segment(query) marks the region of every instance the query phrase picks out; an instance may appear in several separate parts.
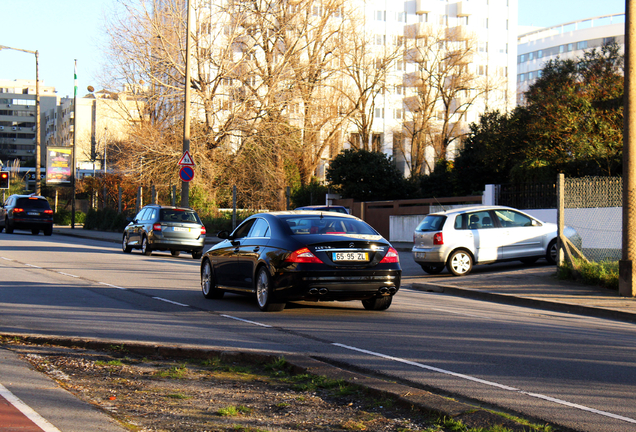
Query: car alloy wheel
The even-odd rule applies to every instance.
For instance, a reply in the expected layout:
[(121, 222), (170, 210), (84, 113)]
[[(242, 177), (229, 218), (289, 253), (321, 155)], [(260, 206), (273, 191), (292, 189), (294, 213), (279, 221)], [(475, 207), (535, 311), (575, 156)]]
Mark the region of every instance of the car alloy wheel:
[(260, 267), (257, 274), (256, 283), (256, 292), (258, 305), (261, 310), (266, 311), (281, 311), (285, 308), (285, 303), (272, 303), (271, 283), (271, 279), (267, 270), (265, 267)]
[(447, 267), (452, 274), (456, 276), (461, 276), (469, 274), (472, 269), (473, 263), (471, 255), (467, 251), (463, 250), (458, 250), (453, 252), (450, 256), (448, 260)]
[(132, 247), (128, 245), (128, 239), (126, 234), (124, 234), (122, 240), (122, 251), (125, 253), (129, 253), (132, 251)]
[(547, 262), (552, 265), (555, 265), (557, 261), (558, 249), (557, 241), (558, 240), (554, 239), (549, 243), (548, 249), (547, 247), (546, 258)]
[(142, 254), (148, 256), (152, 254), (152, 250), (148, 244), (148, 240), (147, 237), (144, 236), (142, 240), (142, 244), (141, 248)]
[(388, 309), (392, 302), (392, 296), (387, 296), (385, 297), (376, 297), (370, 299), (362, 300), (363, 307), (367, 310), (372, 310), (379, 311)]
[(223, 297), (224, 291), (217, 288), (215, 283), (214, 276), (210, 262), (206, 259), (202, 266), (201, 273), (201, 285), (203, 296), (208, 299), (219, 299)]

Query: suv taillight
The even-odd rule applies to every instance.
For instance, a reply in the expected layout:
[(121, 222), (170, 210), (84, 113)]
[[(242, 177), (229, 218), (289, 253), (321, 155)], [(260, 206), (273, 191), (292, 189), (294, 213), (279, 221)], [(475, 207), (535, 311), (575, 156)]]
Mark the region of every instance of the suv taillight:
[(53, 214), (53, 210), (49, 209), (43, 211), (45, 212), (43, 213), (48, 214)]
[(22, 208), (17, 208), (17, 207), (13, 209), (13, 213), (20, 213), (24, 212), (24, 209)]
[(380, 262), (381, 263), (398, 263), (399, 261), (399, 255), (397, 251), (392, 247), (390, 247), (387, 253)]
[(436, 245), (442, 245), (444, 244), (443, 240), (443, 236), (442, 232), (437, 232), (439, 233), (435, 233), (433, 237), (433, 244)]
[(162, 229), (161, 224), (159, 223), (154, 223), (153, 226), (153, 231), (161, 231)]
[(206, 235), (207, 231), (205, 226), (202, 226), (201, 229), (200, 235)]

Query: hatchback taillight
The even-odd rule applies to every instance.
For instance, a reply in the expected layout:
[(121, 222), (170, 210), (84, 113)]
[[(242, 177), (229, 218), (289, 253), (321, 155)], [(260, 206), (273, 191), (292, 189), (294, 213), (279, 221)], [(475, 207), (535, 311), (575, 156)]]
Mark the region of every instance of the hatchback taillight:
[(200, 235), (206, 235), (207, 231), (205, 226), (202, 226), (201, 229)]
[(443, 240), (443, 236), (442, 232), (437, 232), (439, 233), (435, 233), (433, 237), (433, 244), (436, 245), (442, 245), (444, 244)]
[(162, 227), (160, 223), (154, 223), (153, 226), (153, 231), (161, 231), (162, 229)]
[(398, 263), (399, 261), (399, 255), (397, 251), (392, 247), (390, 247), (387, 253), (384, 257), (380, 262), (381, 263)]
[(302, 248), (291, 253), (285, 260), (286, 262), (297, 263), (324, 263), (320, 259), (315, 256), (308, 248)]

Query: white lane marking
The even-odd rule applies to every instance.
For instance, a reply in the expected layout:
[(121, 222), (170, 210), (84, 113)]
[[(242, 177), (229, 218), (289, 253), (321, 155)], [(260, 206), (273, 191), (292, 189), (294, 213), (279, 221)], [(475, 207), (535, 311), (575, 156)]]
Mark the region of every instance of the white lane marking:
[(54, 426), (21, 400), (10, 392), (7, 388), (0, 384), (0, 395), (6, 399), (11, 404), (45, 432), (62, 432)]
[(231, 319), (247, 323), (262, 327), (271, 328), (271, 326), (257, 322), (252, 321), (228, 315), (222, 314), (220, 316)]
[(189, 305), (173, 301), (159, 297), (151, 297), (154, 299), (165, 302), (180, 306), (185, 307), (189, 307)]
[(9, 261), (13, 261), (15, 260), (4, 257), (0, 257), (1, 258), (4, 260)]
[(99, 284), (114, 288), (116, 288), (122, 290), (127, 290), (127, 288), (114, 285), (102, 282), (99, 282)]
[(56, 273), (63, 275), (75, 278), (79, 278), (79, 276), (63, 272), (59, 271)]
[(35, 265), (34, 265), (26, 263), (26, 264), (23, 265), (31, 267), (34, 268), (41, 269), (43, 268)]
[(478, 318), (487, 318), (487, 317), (476, 315), (468, 314), (463, 312), (459, 312), (445, 309), (433, 308), (430, 309), (434, 310), (449, 313), (454, 314), (471, 317)]
[(603, 411), (558, 399), (536, 393), (527, 392), (516, 388), (458, 373), (399, 358), (346, 345), (338, 343), (333, 343), (332, 345), (382, 358), (437, 372), (476, 382), (506, 390), (511, 391), (563, 405), (584, 411), (597, 414), (631, 423), (636, 423), (635, 419), (630, 418)]

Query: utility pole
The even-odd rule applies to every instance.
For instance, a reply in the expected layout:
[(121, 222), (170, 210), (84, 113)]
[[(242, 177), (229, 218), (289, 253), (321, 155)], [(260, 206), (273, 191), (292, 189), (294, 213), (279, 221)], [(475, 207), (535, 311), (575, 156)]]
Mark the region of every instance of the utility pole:
[(636, 254), (636, 165), (635, 161), (636, 153), (636, 47), (635, 39), (636, 29), (636, 0), (626, 0), (625, 42), (624, 105), (623, 173), (622, 216), (622, 258), (619, 262), (619, 295), (631, 297), (636, 296), (636, 282), (633, 265)]
[[(187, 14), (186, 37), (186, 48), (185, 71), (185, 90), (184, 115), (183, 153), (189, 152), (190, 148), (190, 83), (191, 79), (190, 68), (191, 46), (191, 13), (190, 0), (187, 0)], [(189, 207), (189, 182), (182, 181), (181, 204), (182, 207)]]
[(74, 229), (75, 227), (76, 199), (76, 184), (77, 180), (76, 178), (77, 174), (76, 165), (76, 156), (77, 144), (76, 140), (77, 134), (77, 61), (75, 58), (74, 77), (74, 88), (73, 111), (73, 140), (72, 163), (72, 196), (71, 219), (71, 228)]

